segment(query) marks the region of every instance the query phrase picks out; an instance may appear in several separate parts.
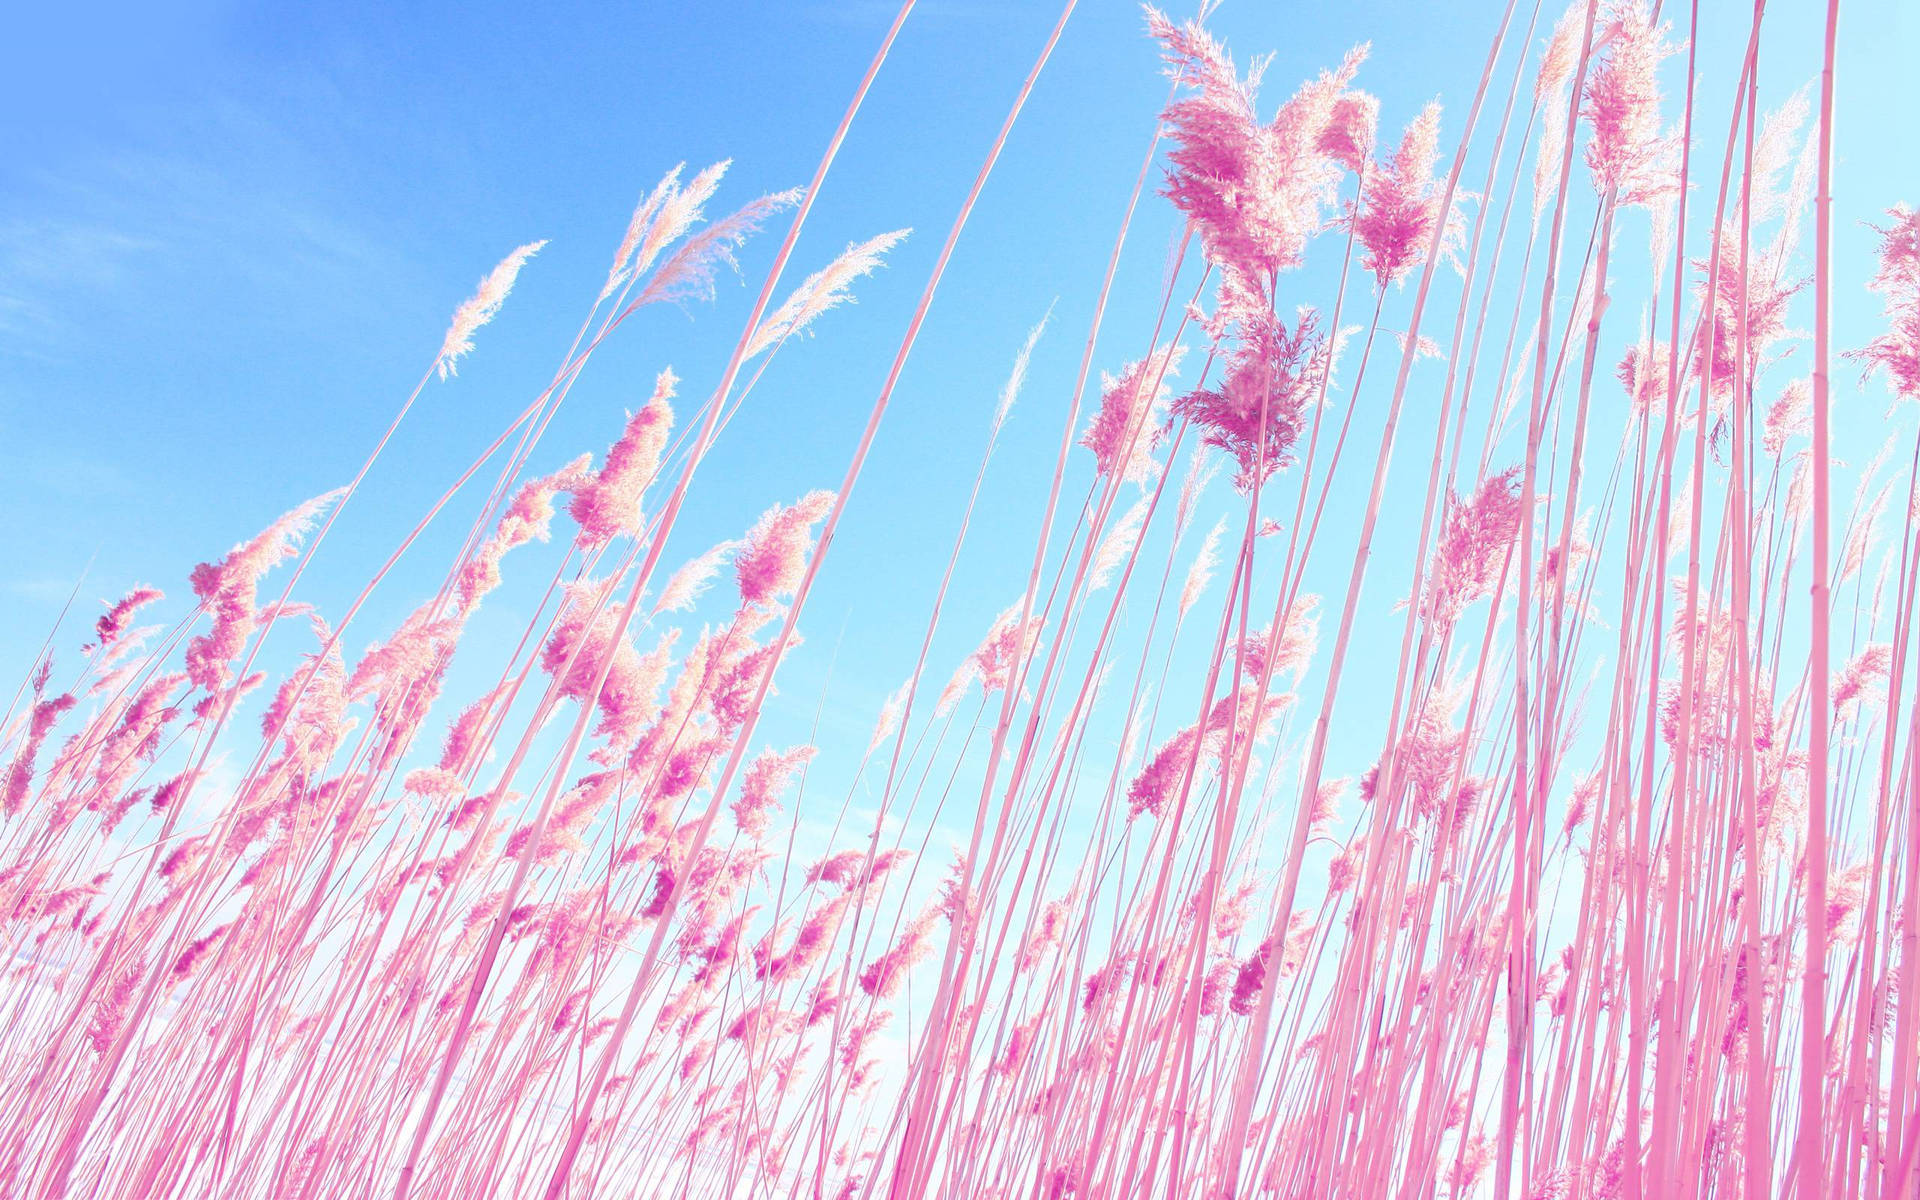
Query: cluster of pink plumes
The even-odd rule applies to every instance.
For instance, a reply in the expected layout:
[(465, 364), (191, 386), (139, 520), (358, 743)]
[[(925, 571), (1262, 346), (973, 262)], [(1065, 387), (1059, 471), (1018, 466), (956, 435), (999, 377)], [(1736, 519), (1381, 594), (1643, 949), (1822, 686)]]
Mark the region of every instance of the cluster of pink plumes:
[[(894, 24), (808, 186), (710, 217), (725, 163), (648, 192), (554, 380), (483, 450), (343, 613), (321, 614), (299, 597), (366, 472), (191, 573), (189, 595), (138, 588), (82, 634), (57, 627), (0, 722), (0, 1195), (16, 1198), (805, 1197), (1910, 1198), (1920, 1193), (1920, 708), (1906, 703), (1920, 568), (1920, 442), (1902, 421), (1870, 463), (1839, 463), (1829, 430), (1920, 395), (1920, 215), (1881, 197), (1878, 262), (1832, 262), (1833, 56), (1765, 39), (1758, 4), (1738, 70), (1706, 70), (1675, 13), (1591, 0), (1560, 18), (1508, 4), (1466, 103), (1418, 109), (1394, 137), (1363, 81), (1364, 46), (1273, 107), (1202, 23), (1145, 15), (1172, 81), (1140, 178), (1187, 231), (1150, 328), (1104, 330), (1134, 347), (1018, 401), (1059, 440), (1059, 467), (1030, 523), (981, 529), (969, 498), (939, 587), (877, 596), (921, 646), (869, 736), (775, 745), (757, 733), (782, 661), (804, 652), (798, 627), (948, 260), (1028, 93), (1018, 96), (940, 253), (839, 485), (770, 503), (753, 527), (702, 552), (670, 540), (693, 488), (754, 486), (701, 468), (773, 356), (793, 353), (905, 234), (861, 242), (776, 300), (791, 251), (900, 24)], [(606, 452), (560, 462), (541, 437), (599, 346), (644, 307), (701, 300), (758, 231), (788, 227), (722, 372), (689, 382), (662, 368)], [(363, 604), (430, 521), (473, 517), (440, 586), (365, 650)], [(402, 414), (450, 378), (542, 244), (517, 249), (464, 305)], [(983, 480), (1040, 329), (979, 410)], [(520, 583), (532, 616), (517, 639), (468, 635), (489, 595)], [(942, 627), (952, 588), (1017, 598), (986, 631)], [(1020, 577), (983, 579), (959, 569), (968, 532), (1009, 545)], [(1873, 290), (1883, 322), (1836, 336), (1829, 313), (1840, 288)], [(1758, 112), (1762, 69), (1819, 82)]]

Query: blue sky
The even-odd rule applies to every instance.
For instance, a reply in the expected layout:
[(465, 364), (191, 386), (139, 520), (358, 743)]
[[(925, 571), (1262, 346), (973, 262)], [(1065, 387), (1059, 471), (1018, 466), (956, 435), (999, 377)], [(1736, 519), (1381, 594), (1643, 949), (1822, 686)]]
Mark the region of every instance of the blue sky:
[[(135, 582), (155, 582), (186, 602), (185, 574), (301, 500), (346, 481), (436, 349), (452, 308), (507, 249), (535, 237), (552, 239), (453, 383), (433, 385), (324, 554), (305, 596), (334, 613), (451, 478), (546, 381), (602, 278), (636, 196), (676, 163), (734, 159), (723, 201), (804, 182), (894, 9), (886, 2), (663, 5), (556, 3), (243, 5), (196, 2), (28, 7), (1, 52), (0, 259), (0, 662), (19, 672), (78, 578), (82, 618)], [(848, 725), (863, 725), (910, 665), (1001, 379), (1027, 328), (1058, 305), (993, 474), (935, 670), (942, 676), (1021, 587), (1066, 400), (1108, 248), (1166, 88), (1134, 5), (1084, 0), (961, 244), (803, 627), (816, 648), (847, 642), (838, 669)], [(874, 90), (800, 243), (793, 270), (808, 272), (853, 239), (908, 225), (917, 232), (808, 343), (788, 349), (706, 467), (669, 565), (745, 528), (766, 505), (837, 482), (946, 227), (1058, 9), (1036, 0), (923, 0)], [(1451, 145), (1499, 12), (1491, 5), (1377, 0), (1320, 8), (1231, 0), (1214, 21), (1241, 59), (1276, 48), (1266, 105), (1363, 38), (1374, 44), (1360, 84), (1380, 94), (1388, 131), (1439, 95)], [(1870, 236), (1856, 224), (1897, 199), (1920, 200), (1911, 64), (1920, 60), (1920, 15), (1898, 0), (1847, 5), (1840, 103), (1840, 312), (1846, 345), (1866, 340), (1875, 305), (1859, 293)], [(694, 396), (711, 383), (752, 295), (729, 280), (714, 307), (646, 314), (600, 352), (545, 441), (538, 468), (606, 446), (659, 367), (672, 364)], [(1163, 200), (1145, 201), (1095, 361), (1110, 370), (1143, 353), (1176, 224)], [(1817, 5), (1797, 4), (1770, 18), (1762, 104), (1775, 103), (1817, 69)], [(443, 569), (475, 496), (385, 589), (352, 645), (383, 633)], [(1746, 6), (1709, 4), (1702, 73), (1724, 89)], [(804, 698), (819, 692), (829, 655), (799, 658), (781, 686)], [(1377, 573), (1366, 619), (1387, 625), (1401, 579)], [(1717, 161), (1726, 98), (1703, 100), (1703, 150)], [(1394, 495), (1418, 503), (1418, 455), (1403, 452)], [(762, 238), (743, 258), (756, 283), (777, 238)], [(1301, 298), (1325, 302), (1328, 275), (1300, 275)], [(1321, 556), (1325, 592), (1347, 568), (1343, 552)], [(505, 631), (525, 616), (504, 599), (488, 618)], [(1387, 324), (1403, 321), (1412, 291), (1389, 298)], [(1877, 388), (1854, 412), (1876, 421), (1885, 408)], [(1440, 368), (1423, 364), (1415, 385), (1437, 393)], [(1409, 446), (1429, 436), (1416, 403)]]

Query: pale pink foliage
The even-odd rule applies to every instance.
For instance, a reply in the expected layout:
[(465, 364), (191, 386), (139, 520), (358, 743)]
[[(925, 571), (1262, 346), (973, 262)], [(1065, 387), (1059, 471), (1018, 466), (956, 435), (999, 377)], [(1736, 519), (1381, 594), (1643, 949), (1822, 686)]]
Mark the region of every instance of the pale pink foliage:
[(853, 303), (850, 288), (855, 280), (870, 274), (882, 264), (883, 256), (905, 238), (910, 231), (903, 229), (877, 235), (864, 242), (852, 244), (827, 266), (804, 280), (782, 304), (762, 320), (748, 344), (747, 355), (752, 356), (805, 332), (820, 315), (842, 303)]
[(1617, 191), (1622, 203), (1649, 205), (1678, 189), (1678, 178), (1671, 160), (1677, 147), (1659, 134), (1659, 65), (1677, 49), (1665, 41), (1670, 26), (1654, 24), (1649, 9), (1633, 2), (1618, 9), (1605, 30), (1605, 51), (1591, 68), (1584, 91), (1582, 113), (1593, 131), (1585, 156), (1601, 192)]
[(1161, 117), (1176, 145), (1169, 157), (1173, 165), (1166, 193), (1199, 231), (1208, 257), (1260, 280), (1299, 265), (1308, 239), (1320, 229), (1322, 209), (1331, 199), (1359, 111), (1352, 104), (1340, 111), (1339, 136), (1327, 137), (1340, 101), (1366, 53), (1365, 46), (1351, 52), (1339, 68), (1305, 84), (1267, 123), (1260, 120), (1255, 104), (1261, 68), (1242, 80), (1224, 48), (1195, 21), (1179, 27), (1151, 7), (1147, 11), (1150, 31), (1162, 44), (1170, 75), (1199, 94), (1175, 101)]
[(159, 589), (142, 585), (133, 589), (110, 607), (108, 611), (96, 620), (94, 645), (103, 650), (109, 647), (126, 632), (136, 611), (145, 606), (164, 598)]
[(930, 952), (929, 939), (943, 912), (936, 906), (923, 911), (910, 922), (893, 945), (864, 969), (859, 978), (860, 988), (875, 999), (889, 999), (899, 988), (908, 970)]
[(507, 297), (526, 261), (548, 244), (543, 240), (520, 246), (499, 263), (480, 283), (475, 293), (456, 309), (436, 360), (437, 369), (443, 379), (456, 374), (458, 360), (473, 349), (472, 337), (477, 330), (491, 320)]
[(1037, 615), (1022, 620), (1021, 611), (1025, 604), (1023, 600), (1010, 606), (999, 615), (980, 644), (966, 661), (963, 668), (965, 680), (978, 679), (985, 693), (1004, 692), (1012, 683), (1016, 674), (1031, 657), (1038, 645), (1043, 628), (1043, 618)]
[(1158, 423), (1169, 393), (1167, 380), (1175, 376), (1186, 349), (1176, 344), (1160, 348), (1146, 358), (1127, 365), (1118, 377), (1103, 374), (1101, 403), (1079, 442), (1095, 454), (1097, 472), (1104, 476), (1117, 476), (1128, 483), (1147, 484), (1157, 476), (1158, 465), (1151, 455), (1163, 435)]
[(1178, 611), (1182, 616), (1192, 608), (1211, 581), (1218, 560), (1217, 555), (1220, 540), (1225, 528), (1224, 516), (1209, 531), (1195, 555), (1184, 578), (1179, 598)]
[(1246, 492), (1292, 460), (1292, 449), (1302, 433), (1317, 389), (1330, 365), (1330, 347), (1318, 329), (1317, 314), (1302, 309), (1291, 331), (1259, 298), (1232, 286), (1231, 275), (1223, 284), (1216, 320), (1237, 328), (1237, 342), (1230, 353), (1225, 378), (1217, 388), (1193, 390), (1173, 404), (1174, 414), (1193, 420), (1204, 430), (1204, 442), (1231, 454), (1239, 466), (1235, 485)]
[(1512, 468), (1483, 480), (1470, 499), (1450, 498), (1435, 551), (1433, 567), (1429, 573), (1424, 604), (1424, 614), (1432, 620), (1451, 623), (1470, 602), (1491, 595), (1507, 562), (1519, 525), (1522, 498), (1519, 468)]
[(805, 745), (782, 752), (764, 749), (749, 767), (738, 798), (732, 804), (738, 827), (749, 837), (757, 838), (766, 832), (770, 812), (777, 806), (779, 797), (790, 781), (816, 754), (815, 746)]
[(1893, 221), (1887, 226), (1879, 229), (1878, 269), (1869, 285), (1883, 297), (1887, 330), (1851, 355), (1865, 364), (1867, 373), (1885, 370), (1896, 397), (1920, 400), (1920, 212), (1901, 204), (1888, 211)]
[(255, 603), (258, 583), (275, 566), (296, 554), (299, 540), (321, 513), (344, 493), (337, 490), (308, 501), (285, 514), (250, 541), (238, 545), (217, 563), (201, 563), (190, 576), (194, 592), (213, 619), (212, 630), (189, 641), (186, 652), (187, 673), (195, 684), (212, 692), (224, 686), (231, 678), (230, 662), (239, 654), (260, 618)]
[(479, 545), (460, 570), (457, 589), (462, 611), (470, 611), (501, 582), (500, 562), (509, 551), (532, 541), (547, 539), (555, 512), (554, 497), (584, 488), (592, 478), (590, 455), (582, 455), (555, 473), (526, 482), (518, 490), (490, 536)]
[[(597, 706), (602, 717), (596, 731), (616, 744), (630, 743), (653, 713), (656, 693), (666, 674), (665, 648), (671, 644), (670, 637), (657, 652), (643, 658), (626, 636), (616, 638), (617, 612), (606, 600), (604, 585), (584, 581), (571, 589), (561, 616), (542, 652), (542, 667), (553, 675), (560, 695), (586, 705)], [(593, 687), (604, 671), (605, 680), (596, 696)]]
[(735, 555), (734, 568), (741, 598), (744, 604), (767, 604), (796, 590), (805, 572), (807, 555), (812, 551), (812, 526), (825, 517), (837, 498), (832, 492), (820, 490), (809, 493), (791, 506), (776, 506), (768, 510), (747, 534), (742, 547)]
[(622, 437), (611, 446), (602, 467), (575, 490), (568, 511), (581, 528), (581, 542), (591, 545), (638, 532), (642, 522), (641, 497), (657, 473), (673, 422), (672, 400), (678, 380), (670, 368), (658, 374), (652, 395), (640, 411), (630, 416)]
[(678, 183), (685, 164), (676, 165), (636, 206), (599, 297), (603, 302), (631, 278), (646, 273), (666, 246), (679, 239), (700, 219), (706, 202), (712, 197), (730, 164), (730, 160), (714, 164), (699, 173), (685, 188)]
[[(801, 191), (789, 190), (758, 198), (734, 213), (692, 234), (659, 266), (640, 293), (629, 305), (627, 311), (653, 303), (710, 300), (715, 296), (715, 277), (720, 267), (737, 267), (735, 253), (771, 216), (800, 202)], [(643, 258), (649, 242), (642, 242)]]
[(1407, 128), (1391, 161), (1375, 166), (1364, 178), (1360, 204), (1354, 220), (1356, 237), (1365, 250), (1363, 265), (1374, 274), (1380, 286), (1401, 281), (1424, 257), (1435, 226), (1447, 218), (1440, 210), (1442, 198), (1432, 174), (1438, 151), (1440, 107), (1430, 102)]

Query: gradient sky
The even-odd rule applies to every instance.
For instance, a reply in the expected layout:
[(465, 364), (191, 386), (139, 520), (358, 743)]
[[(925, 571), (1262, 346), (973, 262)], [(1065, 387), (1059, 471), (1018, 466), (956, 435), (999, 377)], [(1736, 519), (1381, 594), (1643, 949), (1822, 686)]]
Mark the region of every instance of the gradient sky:
[[(838, 3), (255, 5), (185, 2), (25, 7), (0, 53), (0, 363), (0, 663), (21, 672), (77, 581), (81, 622), (136, 581), (159, 584), (183, 612), (186, 573), (300, 501), (346, 481), (437, 349), (453, 305), (514, 244), (551, 238), (454, 382), (433, 385), (324, 553), (303, 596), (336, 613), (446, 483), (545, 384), (602, 279), (636, 197), (676, 162), (735, 161), (716, 208), (805, 181), (894, 10), (883, 0)], [(1166, 87), (1133, 4), (1083, 1), (968, 229), (803, 624), (814, 649), (780, 677), (785, 693), (812, 698), (836, 669), (834, 718), (860, 730), (910, 666), (1001, 380), (1025, 332), (1052, 305), (1055, 316), (993, 472), (934, 671), (941, 678), (1019, 591), (1101, 271)], [(766, 505), (837, 483), (946, 228), (1058, 8), (1038, 0), (924, 0), (905, 30), (828, 181), (792, 264), (796, 280), (854, 239), (909, 225), (916, 233), (808, 343), (788, 348), (704, 469), (668, 566), (744, 529)], [(1452, 145), (1499, 13), (1493, 5), (1373, 0), (1327, 7), (1231, 0), (1213, 21), (1241, 61), (1275, 48), (1263, 109), (1364, 38), (1374, 47), (1358, 83), (1381, 96), (1388, 137), (1435, 95), (1447, 105), (1442, 144)], [(1872, 235), (1859, 224), (1898, 199), (1920, 202), (1913, 64), (1920, 61), (1920, 12), (1905, 0), (1847, 4), (1840, 89), (1836, 311), (1846, 346), (1870, 337), (1876, 304), (1861, 292)], [(661, 365), (677, 369), (691, 398), (711, 384), (751, 299), (751, 288), (725, 279), (715, 306), (650, 312), (602, 349), (545, 440), (536, 469), (606, 446)], [(1166, 202), (1150, 197), (1136, 223), (1095, 363), (1110, 370), (1144, 352), (1176, 224)], [(1717, 160), (1746, 5), (1709, 3), (1703, 40), (1702, 150)], [(1797, 3), (1768, 18), (1763, 107), (1809, 80), (1818, 66), (1817, 5)], [(441, 573), (478, 496), (413, 556), (349, 641), (350, 653), (387, 629)], [(1883, 388), (1856, 393), (1845, 370), (1842, 422), (1864, 430), (1886, 412)], [(1383, 620), (1406, 585), (1390, 568), (1370, 581), (1368, 620)], [(1643, 271), (1644, 222), (1635, 217), (1619, 275)], [(748, 247), (745, 278), (757, 285), (778, 236)], [(1415, 400), (1407, 445), (1429, 437), (1431, 404)], [(1419, 468), (1402, 465), (1392, 495), (1418, 503)], [(1330, 299), (1327, 274), (1301, 274), (1300, 299)], [(1337, 592), (1345, 554), (1322, 556), (1323, 591)], [(504, 599), (485, 618), (507, 632), (525, 619)], [(1414, 382), (1435, 398), (1442, 369), (1428, 362)], [(1387, 325), (1404, 320), (1411, 290), (1389, 298)], [(1360, 647), (1354, 677), (1366, 679), (1373, 648)]]

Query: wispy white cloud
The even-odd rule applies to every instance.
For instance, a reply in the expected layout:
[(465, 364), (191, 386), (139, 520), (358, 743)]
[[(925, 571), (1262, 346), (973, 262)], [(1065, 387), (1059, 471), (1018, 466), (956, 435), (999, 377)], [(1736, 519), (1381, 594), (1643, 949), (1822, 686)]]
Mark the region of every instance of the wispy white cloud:
[(0, 590), (13, 598), (40, 606), (60, 606), (74, 595), (76, 580), (72, 577), (49, 574), (41, 574), (12, 578), (0, 583)]
[(111, 148), (59, 165), (19, 174), (0, 208), (0, 356), (62, 358), (89, 312), (104, 303), (138, 306), (155, 302), (155, 292), (201, 275), (248, 280), (268, 290), (330, 286), (362, 277), (384, 250), (362, 228), (338, 194), (324, 155), (242, 106), (221, 102), (181, 119), (197, 133), (188, 149)]
[(64, 300), (77, 295), (104, 292), (123, 286), (137, 266), (137, 258), (161, 245), (157, 239), (120, 230), (88, 219), (51, 216), (0, 223), (0, 332), (7, 350), (33, 352), (36, 344), (57, 333)]

